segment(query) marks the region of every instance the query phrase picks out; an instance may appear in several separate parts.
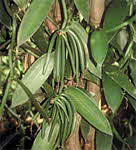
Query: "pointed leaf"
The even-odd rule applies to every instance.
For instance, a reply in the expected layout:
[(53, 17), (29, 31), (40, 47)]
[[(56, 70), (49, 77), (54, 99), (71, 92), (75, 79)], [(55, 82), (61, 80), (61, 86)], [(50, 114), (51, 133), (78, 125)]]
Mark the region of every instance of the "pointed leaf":
[(109, 135), (107, 135), (97, 130), (96, 133), (96, 150), (112, 150), (112, 143), (113, 137)]
[(48, 142), (48, 137), (51, 129), (51, 125), (46, 126), (44, 139), (41, 134), (42, 134), (41, 131), (40, 131), (35, 139), (34, 143), (32, 147), (32, 150), (39, 150), (37, 149), (42, 150), (55, 150), (55, 144), (59, 131), (59, 127), (60, 129), (59, 124), (56, 124), (54, 128), (51, 136), (54, 137), (49, 141)]
[(112, 133), (110, 125), (108, 121), (101, 111), (99, 109), (95, 102), (92, 101), (96, 101), (92, 98), (94, 97), (88, 96), (91, 94), (87, 94), (78, 88), (72, 87), (70, 87), (66, 89), (64, 93), (67, 95), (74, 104), (77, 112), (79, 112), (82, 117), (84, 118), (91, 124), (99, 130), (107, 134), (112, 135)]
[(126, 2), (125, 1), (117, 0), (113, 0), (109, 5), (106, 11), (106, 15), (104, 19), (104, 26), (103, 24), (104, 29), (108, 30), (109, 29), (113, 28), (118, 25), (122, 23), (125, 18), (128, 14), (128, 7)]
[[(29, 89), (32, 93), (33, 94), (39, 89), (49, 76), (51, 73), (53, 69), (54, 63), (54, 56), (53, 54), (51, 55), (47, 70), (46, 71), (44, 75), (43, 72), (43, 67), (45, 63), (47, 55), (46, 54), (42, 56), (30, 67), (30, 68), (26, 73), (23, 78), (22, 81)], [(29, 99), (25, 92), (24, 91), (20, 86), (21, 85), (18, 85), (16, 90), (13, 96), (12, 103), (12, 107), (14, 107), (20, 105), (24, 103)]]
[(97, 67), (95, 67), (95, 66), (91, 61), (90, 59), (87, 59), (87, 67), (90, 73), (94, 74), (96, 77), (101, 78), (101, 74), (100, 69), (99, 71)]
[(91, 52), (92, 56), (96, 62), (97, 63), (98, 63), (100, 67), (103, 63), (106, 57), (108, 49), (108, 41), (106, 33), (102, 30), (100, 31), (94, 31), (91, 35), (90, 40), (90, 44)]
[(122, 88), (129, 94), (134, 98), (136, 99), (136, 87), (134, 87), (134, 86), (130, 81), (128, 78), (128, 76), (121, 72), (117, 66), (107, 65), (104, 70), (105, 73), (114, 81)]
[(108, 104), (111, 108), (114, 114), (116, 111), (117, 111), (122, 101), (123, 97), (123, 92), (120, 86), (115, 82), (106, 74), (104, 72), (102, 80), (103, 82), (103, 86), (106, 99), (106, 100)]
[(89, 16), (89, 1), (87, 0), (74, 0), (74, 2), (77, 8), (87, 22), (88, 22)]
[(18, 46), (22, 44), (32, 36), (36, 31), (42, 23), (44, 20), (46, 16), (47, 16), (52, 4), (55, 1), (53, 0), (33, 0), (30, 6), (24, 16), (19, 28), (18, 35), (18, 37), (17, 42)]

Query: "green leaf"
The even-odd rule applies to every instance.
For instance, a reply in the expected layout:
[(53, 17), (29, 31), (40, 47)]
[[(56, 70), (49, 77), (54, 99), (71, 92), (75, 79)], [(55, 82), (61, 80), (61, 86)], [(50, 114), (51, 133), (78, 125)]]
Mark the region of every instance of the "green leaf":
[(108, 7), (106, 11), (106, 15), (104, 19), (104, 21), (103, 28), (107, 30), (108, 30), (115, 27), (123, 22), (125, 18), (128, 14), (128, 7), (126, 2), (124, 0), (124, 2), (120, 0), (113, 0)]
[[(32, 93), (33, 94), (39, 89), (49, 76), (51, 73), (53, 69), (54, 63), (54, 55), (52, 54), (49, 62), (48, 67), (44, 75), (43, 72), (43, 67), (47, 57), (46, 54), (42, 56), (30, 67), (30, 68), (26, 73), (23, 78), (22, 81), (28, 88)], [(24, 103), (27, 102), (28, 98), (28, 97), (22, 88), (18, 85), (16, 90), (13, 96), (12, 103), (12, 107), (15, 107)]]
[(106, 57), (108, 49), (108, 41), (106, 33), (102, 30), (100, 31), (94, 31), (91, 35), (90, 40), (90, 44), (91, 52), (92, 56), (96, 62), (100, 66), (102, 65)]
[(128, 76), (121, 72), (117, 66), (107, 65), (104, 70), (105, 73), (115, 82), (129, 94), (134, 98), (136, 99), (136, 87), (134, 87), (134, 86), (130, 81), (128, 78)]
[(87, 136), (88, 136), (91, 125), (84, 119), (82, 118), (80, 126), (82, 135), (85, 140), (87, 140)]
[(0, 0), (0, 23), (4, 24), (7, 28), (10, 28), (11, 26), (11, 18), (6, 10), (5, 6), (4, 5), (3, 0)]
[(91, 124), (99, 130), (107, 134), (112, 135), (112, 133), (110, 125), (108, 121), (101, 111), (100, 111), (98, 107), (94, 101), (96, 101), (92, 98), (94, 97), (89, 96), (90, 94), (91, 93), (87, 94), (78, 88), (72, 87), (68, 87), (70, 88), (67, 88), (64, 92), (69, 98), (73, 103), (75, 106), (77, 112), (80, 113), (81, 116), (85, 119)]
[(29, 39), (37, 30), (44, 20), (46, 16), (47, 16), (52, 4), (55, 1), (53, 0), (33, 0), (30, 6), (24, 16), (19, 28), (18, 34), (17, 45), (19, 46)]
[(89, 1), (87, 0), (74, 0), (74, 2), (77, 8), (87, 22), (89, 21)]
[(43, 110), (41, 106), (37, 101), (31, 92), (24, 84), (21, 80), (15, 79), (22, 88), (29, 98), (31, 102), (35, 107), (37, 110), (38, 111), (42, 114), (45, 119), (47, 119), (45, 111)]
[(129, 66), (131, 71), (130, 75), (133, 81), (133, 82), (135, 85), (136, 87), (136, 60), (135, 59), (131, 59), (129, 63)]
[(113, 137), (109, 135), (107, 135), (97, 130), (96, 133), (96, 149), (99, 150), (112, 150), (112, 143)]
[(66, 79), (71, 80), (72, 78), (72, 70), (69, 60), (67, 58), (65, 66), (65, 70), (64, 75)]
[(37, 45), (39, 49), (45, 52), (47, 51), (48, 45), (48, 40), (46, 39), (44, 34), (45, 34), (41, 26), (35, 33), (32, 37), (32, 39), (33, 39), (35, 44)]
[(107, 75), (108, 74), (103, 73), (103, 79), (102, 77), (104, 91), (106, 99), (106, 100), (108, 104), (111, 108), (114, 114), (116, 111), (117, 111), (122, 101), (123, 97), (123, 93), (121, 87)]
[(91, 61), (91, 60), (87, 58), (87, 69), (88, 69), (90, 73), (94, 74), (96, 77), (101, 78), (101, 74), (100, 70), (96, 67), (95, 66)]
[(95, 76), (91, 73), (89, 71), (85, 71), (84, 74), (84, 79), (85, 79), (94, 83), (98, 85), (100, 85), (100, 79), (99, 78)]
[(42, 150), (55, 150), (55, 144), (59, 131), (60, 127), (58, 123), (57, 123), (54, 128), (51, 136), (52, 137), (48, 142), (48, 138), (51, 128), (51, 124), (47, 126), (46, 125), (45, 134), (44, 138), (42, 138), (41, 131), (39, 132), (35, 139), (34, 143), (32, 147), (32, 150), (39, 150), (37, 149)]

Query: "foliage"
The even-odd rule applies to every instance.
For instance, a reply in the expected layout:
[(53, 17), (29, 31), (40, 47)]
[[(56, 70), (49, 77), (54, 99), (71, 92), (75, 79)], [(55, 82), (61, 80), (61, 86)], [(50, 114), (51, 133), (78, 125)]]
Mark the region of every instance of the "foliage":
[[(0, 107), (0, 124), (3, 124), (6, 117), (13, 118), (15, 128), (19, 127), (18, 131), (20, 136), (19, 146), (28, 149), (21, 142), (22, 140), (27, 141), (35, 141), (28, 147), (34, 150), (40, 149), (53, 150), (60, 148), (65, 149), (65, 142), (75, 130), (76, 122), (76, 114), (79, 113), (82, 119), (80, 127), (83, 141), (87, 141), (86, 140), (90, 127), (94, 127), (96, 131), (96, 149), (101, 150), (120, 149), (125, 150), (135, 147), (135, 131), (136, 89), (136, 55), (135, 51), (136, 43), (136, 28), (135, 23), (136, 19), (135, 12), (135, 1), (125, 1), (119, 0), (107, 1), (105, 11), (100, 26), (96, 26), (89, 22), (89, 2), (81, 0), (34, 0), (30, 1), (26, 0), (0, 0), (0, 7), (1, 12), (0, 17)], [(90, 82), (100, 87), (101, 96), (98, 100), (91, 91), (87, 91), (87, 87)], [(57, 2), (60, 6), (60, 15), (61, 17), (59, 21), (52, 15)], [(25, 135), (27, 131), (27, 122), (29, 125), (29, 131), (33, 125), (36, 131), (32, 131), (31, 135)], [(10, 143), (4, 141), (4, 144), (0, 143), (2, 149)], [(5, 140), (10, 141), (17, 135), (14, 134)], [(103, 106), (106, 106), (108, 113), (104, 114)], [(30, 60), (34, 57), (34, 61)]]

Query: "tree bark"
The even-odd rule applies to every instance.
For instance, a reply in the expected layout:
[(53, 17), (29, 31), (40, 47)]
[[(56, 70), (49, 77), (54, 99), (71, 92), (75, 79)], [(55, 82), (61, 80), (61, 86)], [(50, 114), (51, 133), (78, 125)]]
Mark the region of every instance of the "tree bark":
[(79, 140), (79, 131), (81, 119), (81, 116), (78, 114), (76, 114), (76, 126), (74, 131), (73, 132), (70, 136), (65, 143), (65, 148), (68, 150), (81, 150), (81, 148)]
[(91, 0), (89, 1), (90, 5), (89, 3), (90, 7), (89, 15), (90, 17), (90, 22), (93, 26), (98, 27), (100, 26), (101, 21), (103, 14), (105, 6), (105, 0)]

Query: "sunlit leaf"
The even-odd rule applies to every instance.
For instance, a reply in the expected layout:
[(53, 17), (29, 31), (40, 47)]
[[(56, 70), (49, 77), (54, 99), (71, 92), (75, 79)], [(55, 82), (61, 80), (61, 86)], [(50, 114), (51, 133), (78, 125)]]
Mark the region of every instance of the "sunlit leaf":
[(53, 0), (33, 0), (30, 6), (24, 16), (20, 26), (19, 29), (18, 33), (18, 37), (17, 42), (18, 46), (22, 44), (30, 38), (36, 31), (42, 23), (46, 16), (47, 16), (52, 4), (55, 1)]
[(106, 57), (108, 49), (108, 41), (106, 33), (102, 30), (98, 31), (94, 31), (91, 35), (90, 40), (90, 44), (91, 52), (92, 56), (96, 62), (97, 63), (101, 66), (103, 63)]
[[(52, 54), (49, 62), (48, 67), (44, 75), (43, 72), (43, 67), (45, 63), (46, 59), (46, 54), (42, 56), (30, 67), (30, 68), (26, 73), (23, 78), (22, 81), (29, 89), (32, 93), (33, 94), (39, 89), (49, 76), (51, 73), (53, 69), (54, 63), (54, 55)], [(13, 96), (12, 103), (12, 107), (14, 107), (20, 105), (24, 103), (28, 100), (28, 97), (22, 88), (18, 85), (16, 90)]]
[(32, 147), (32, 150), (39, 150), (37, 149), (42, 150), (55, 150), (55, 145), (56, 147), (55, 143), (59, 132), (60, 126), (59, 128), (59, 124), (56, 124), (54, 128), (51, 136), (53, 137), (49, 140), (48, 139), (51, 128), (51, 125), (46, 126), (45, 132), (45, 136), (43, 138), (41, 134), (42, 134), (41, 131), (40, 131), (35, 139), (34, 143)]
[(70, 87), (66, 89), (64, 93), (68, 96), (69, 96), (70, 99), (74, 104), (76, 108), (77, 112), (79, 112), (82, 117), (84, 118), (91, 124), (99, 130), (107, 134), (112, 135), (112, 133), (110, 125), (108, 121), (101, 111), (100, 111), (98, 107), (94, 101), (96, 101), (92, 98), (94, 97), (89, 96), (90, 94), (91, 93), (87, 94), (78, 88), (72, 87)]
[(89, 16), (89, 1), (87, 0), (74, 0), (74, 2), (77, 8), (87, 22), (88, 22)]

